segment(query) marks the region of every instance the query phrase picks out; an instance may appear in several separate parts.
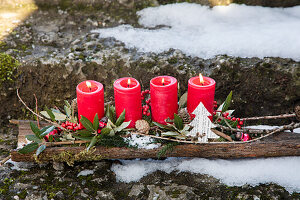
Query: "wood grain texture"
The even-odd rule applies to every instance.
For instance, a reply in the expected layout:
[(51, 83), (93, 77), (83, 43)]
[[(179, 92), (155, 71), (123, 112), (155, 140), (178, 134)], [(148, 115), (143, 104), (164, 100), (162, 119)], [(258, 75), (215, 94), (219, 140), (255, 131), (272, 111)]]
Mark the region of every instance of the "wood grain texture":
[[(216, 143), (212, 144), (208, 143), (198, 144), (184, 144), (175, 146), (173, 151), (166, 154), (165, 157), (191, 157), (214, 158), (242, 158), (265, 157), (295, 156), (300, 156), (300, 134), (280, 132), (282, 133), (275, 134), (258, 141), (247, 143), (224, 143), (218, 144)], [(123, 159), (146, 158), (157, 158), (157, 154), (161, 149), (162, 147), (155, 149), (148, 150), (144, 149), (122, 148), (109, 148), (98, 146), (93, 154), (100, 155), (102, 159)], [(51, 161), (55, 155), (57, 155), (63, 152), (70, 152), (74, 154), (79, 153), (86, 148), (83, 146), (81, 147), (49, 147), (40, 155), (39, 160), (42, 161)], [(14, 161), (34, 161), (33, 154), (19, 154), (15, 149), (11, 153), (11, 159)], [(25, 134), (31, 134), (29, 127), (29, 123), (24, 122), (19, 124), (20, 133)]]

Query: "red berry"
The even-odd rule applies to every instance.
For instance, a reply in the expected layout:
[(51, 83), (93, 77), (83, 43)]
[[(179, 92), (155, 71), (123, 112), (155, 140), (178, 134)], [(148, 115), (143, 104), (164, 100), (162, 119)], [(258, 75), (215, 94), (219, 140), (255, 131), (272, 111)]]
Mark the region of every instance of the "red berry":
[(215, 104), (214, 107), (215, 108), (217, 108), (219, 106)]
[(146, 105), (145, 108), (149, 109), (149, 105)]
[(146, 115), (148, 113), (145, 111), (143, 111), (143, 115)]
[(240, 118), (237, 118), (237, 121), (240, 121)]
[(99, 128), (101, 129), (105, 127), (106, 125), (106, 123), (100, 121), (99, 124)]
[(216, 115), (216, 112), (214, 110), (213, 115)]
[(239, 121), (239, 125), (243, 125), (243, 121)]
[(146, 94), (147, 93), (151, 92), (149, 90), (145, 90)]
[(145, 115), (150, 116), (150, 112), (149, 112)]
[(231, 117), (227, 116), (229, 117), (225, 117), (229, 120), (231, 120)]
[(236, 121), (236, 118), (234, 117), (231, 119), (234, 121)]
[(76, 127), (74, 127), (74, 130), (78, 130), (79, 129), (76, 125)]
[(80, 122), (79, 125), (79, 129), (84, 129), (84, 127)]
[(73, 126), (67, 126), (66, 128), (70, 130), (74, 129), (73, 128)]
[(239, 125), (236, 126), (238, 127), (236, 128), (241, 129), (241, 126)]
[(64, 128), (67, 126), (65, 125), (67, 124), (63, 123), (60, 125)]
[(101, 132), (100, 128), (99, 130), (98, 128), (97, 133), (100, 134)]
[(217, 104), (217, 101), (213, 101), (213, 104)]

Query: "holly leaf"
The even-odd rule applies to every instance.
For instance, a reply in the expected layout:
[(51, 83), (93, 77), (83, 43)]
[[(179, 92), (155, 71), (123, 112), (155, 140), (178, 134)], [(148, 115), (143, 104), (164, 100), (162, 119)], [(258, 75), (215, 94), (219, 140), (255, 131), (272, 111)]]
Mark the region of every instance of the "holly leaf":
[[(54, 116), (55, 120), (62, 121), (64, 121), (65, 120), (67, 116), (65, 114), (58, 112), (54, 112), (52, 109), (52, 112)], [(40, 114), (49, 119), (51, 119), (51, 118), (48, 113), (47, 111), (41, 111)]]
[(46, 149), (46, 145), (43, 145), (39, 146), (36, 152), (36, 156), (37, 156), (41, 153)]
[(154, 122), (152, 123), (160, 128), (168, 130), (173, 131), (177, 128), (175, 127), (174, 127), (171, 125), (164, 125), (157, 122)]
[(188, 93), (187, 92), (185, 93), (180, 97), (179, 102), (179, 108), (181, 108), (185, 106), (187, 102), (187, 95)]
[(42, 129), (41, 132), (40, 137), (42, 138), (48, 134), (55, 129), (55, 126), (52, 125), (52, 126), (45, 128), (47, 129)]
[(174, 115), (174, 123), (177, 129), (182, 130), (183, 128), (183, 121), (180, 116), (178, 116), (175, 112)]
[(98, 130), (99, 126), (99, 120), (97, 112), (94, 118), (93, 125), (94, 130)]
[(26, 135), (25, 137), (27, 140), (39, 143), (42, 143), (42, 140), (38, 137), (35, 135)]
[(47, 108), (45, 108), (47, 113), (52, 121), (55, 121), (55, 116), (51, 110), (46, 107)]
[(223, 102), (222, 111), (223, 112), (227, 111), (230, 105), (232, 98), (232, 90), (227, 97), (224, 103)]
[(38, 137), (40, 137), (40, 130), (37, 126), (37, 125), (32, 122), (30, 122), (30, 126), (33, 133)]
[(120, 115), (115, 124), (117, 127), (119, 126), (124, 122), (125, 118), (125, 108), (122, 113)]
[(101, 135), (108, 135), (111, 131), (112, 129), (106, 127), (101, 130)]
[(92, 123), (85, 117), (81, 115), (81, 117), (80, 121), (83, 126), (88, 130), (92, 132), (96, 131), (95, 130)]
[(30, 153), (36, 150), (38, 147), (39, 146), (37, 142), (35, 142), (33, 143), (27, 144), (27, 145), (22, 148), (23, 149), (18, 150), (19, 153), (24, 154)]
[(97, 136), (94, 136), (91, 140), (91, 141), (88, 147), (87, 146), (87, 150), (88, 152), (90, 148), (91, 148), (96, 144), (97, 140)]
[(114, 110), (113, 106), (107, 105), (105, 116), (109, 119), (114, 123), (115, 121), (114, 113), (115, 109)]
[(84, 137), (88, 137), (94, 135), (91, 133), (94, 133), (86, 129), (83, 129), (76, 132), (76, 133), (81, 136)]
[(126, 128), (127, 127), (128, 127), (131, 122), (131, 121), (127, 122), (124, 122), (119, 126), (114, 129), (115, 132), (119, 132)]

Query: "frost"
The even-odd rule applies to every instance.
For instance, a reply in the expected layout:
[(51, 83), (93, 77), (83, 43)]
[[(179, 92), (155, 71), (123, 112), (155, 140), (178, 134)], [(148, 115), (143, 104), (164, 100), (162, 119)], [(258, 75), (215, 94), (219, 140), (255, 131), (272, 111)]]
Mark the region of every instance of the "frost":
[(126, 139), (128, 143), (129, 141), (129, 145), (134, 146), (136, 146), (138, 148), (148, 149), (152, 149), (160, 147), (160, 144), (155, 144), (153, 143), (153, 139), (151, 137), (147, 136), (139, 136), (135, 134), (132, 134), (131, 137), (127, 138)]

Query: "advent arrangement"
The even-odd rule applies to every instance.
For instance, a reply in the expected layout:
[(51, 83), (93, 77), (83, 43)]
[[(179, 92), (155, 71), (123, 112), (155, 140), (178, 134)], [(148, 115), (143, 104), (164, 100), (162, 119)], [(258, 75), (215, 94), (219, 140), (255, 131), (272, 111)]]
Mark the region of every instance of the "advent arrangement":
[(248, 118), (238, 118), (233, 115), (234, 110), (228, 110), (232, 99), (232, 91), (227, 97), (225, 101), (219, 105), (214, 99), (216, 82), (211, 78), (200, 75), (190, 78), (188, 82), (188, 91), (179, 98), (178, 91), (178, 82), (176, 78), (169, 76), (158, 76), (151, 79), (150, 88), (143, 91), (139, 82), (135, 78), (129, 77), (120, 78), (113, 83), (114, 95), (111, 101), (105, 102), (103, 85), (97, 81), (89, 80), (79, 83), (76, 88), (77, 98), (71, 102), (65, 101), (63, 111), (57, 108), (47, 109), (40, 112), (35, 112), (29, 108), (17, 93), (20, 100), (38, 119), (46, 121), (48, 125), (41, 127), (40, 123), (29, 122), (32, 133), (25, 136), (28, 143), (18, 149), (19, 154), (33, 153), (36, 160), (47, 147), (72, 145), (85, 146), (86, 152), (91, 151), (95, 146), (135, 148), (127, 144), (125, 139), (131, 135), (136, 135), (140, 137), (150, 137), (153, 143), (159, 143), (163, 145), (158, 154), (159, 158), (176, 145), (183, 144), (200, 144), (247, 143), (259, 140), (275, 133), (298, 128), (300, 124), (295, 122), (282, 127), (270, 130), (258, 130), (245, 127), (245, 122), (252, 120), (288, 118), (296, 117), (296, 113), (276, 116), (268, 116)]

